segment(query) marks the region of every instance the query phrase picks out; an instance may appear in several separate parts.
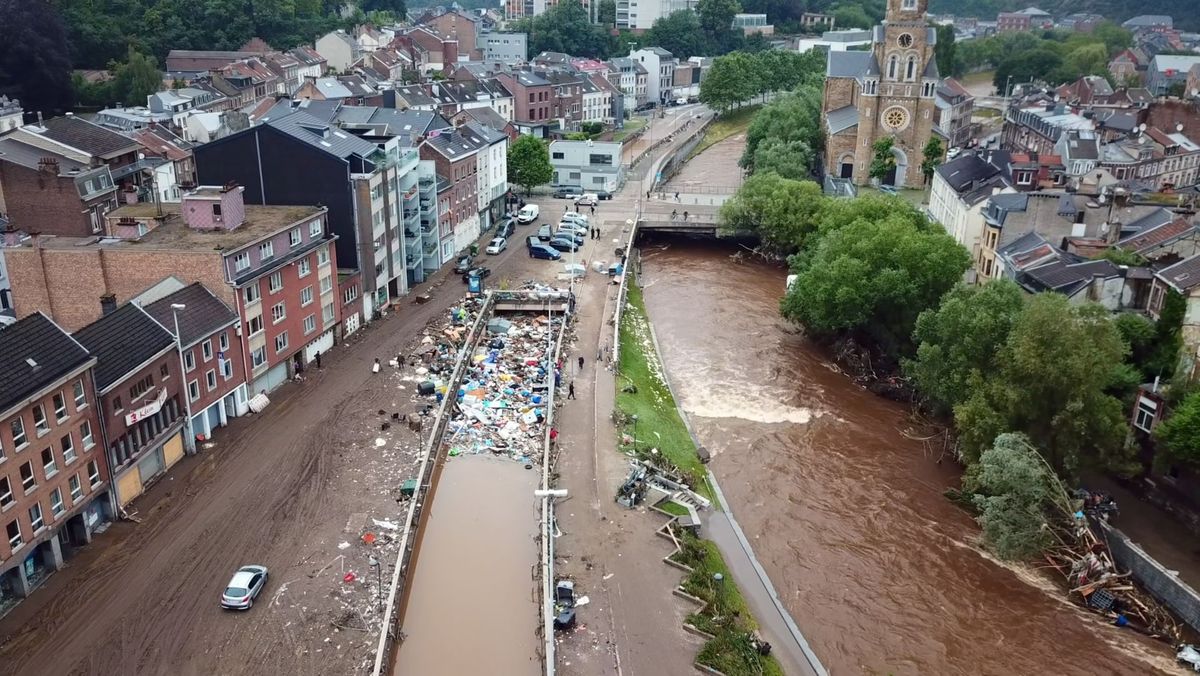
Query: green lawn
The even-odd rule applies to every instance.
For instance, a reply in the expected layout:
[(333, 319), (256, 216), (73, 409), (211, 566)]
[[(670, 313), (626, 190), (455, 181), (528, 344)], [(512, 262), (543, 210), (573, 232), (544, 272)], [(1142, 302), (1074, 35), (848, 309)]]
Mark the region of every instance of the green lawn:
[[(697, 455), (695, 445), (678, 411), (676, 404), (664, 378), (663, 367), (658, 360), (651, 335), (641, 290), (636, 284), (630, 284), (627, 290), (627, 306), (623, 312), (620, 336), (621, 344), (616, 403), (625, 420), (624, 433), (636, 438), (637, 451), (644, 453), (654, 448), (684, 474), (692, 477), (695, 490), (708, 495), (706, 472)], [(636, 392), (625, 391), (631, 383)], [(632, 424), (632, 415), (637, 415), (636, 426)]]
[(709, 125), (705, 130), (703, 138), (690, 154), (688, 160), (696, 156), (713, 145), (734, 135), (747, 130), (755, 114), (762, 106), (756, 104), (727, 112)]
[(674, 516), (685, 516), (689, 513), (686, 507), (678, 503), (671, 500), (667, 500), (655, 505), (660, 509)]
[(991, 84), (994, 82), (995, 70), (982, 71), (970, 73), (959, 79), (964, 87), (971, 88), (983, 84)]
[(642, 117), (635, 117), (624, 122), (624, 129), (614, 131), (612, 142), (621, 142), (633, 134), (645, 128), (648, 118)]
[[(783, 670), (774, 658), (761, 656), (751, 647), (750, 636), (758, 627), (749, 608), (737, 587), (715, 543), (697, 538), (684, 531), (681, 536), (681, 550), (672, 559), (694, 569), (681, 584), (686, 592), (709, 603), (702, 612), (693, 614), (687, 619), (696, 627), (715, 636), (702, 647), (697, 657), (698, 662), (722, 672), (728, 676), (759, 675), (783, 676)], [(723, 579), (718, 582), (714, 577), (719, 572)]]
[[(928, 203), (930, 189), (926, 188), (918, 189), (909, 189), (903, 188), (896, 191), (897, 196), (908, 201), (918, 208)], [(863, 196), (873, 194), (875, 195), (888, 194), (872, 186), (858, 186), (858, 193)]]

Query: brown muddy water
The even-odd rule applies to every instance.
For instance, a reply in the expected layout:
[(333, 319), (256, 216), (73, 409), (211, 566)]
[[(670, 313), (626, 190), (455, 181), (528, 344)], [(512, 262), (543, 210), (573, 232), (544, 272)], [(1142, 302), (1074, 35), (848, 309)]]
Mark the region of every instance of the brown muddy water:
[(794, 331), (777, 313), (787, 271), (781, 266), (731, 261), (732, 246), (676, 240), (644, 244), (642, 277), (646, 302), (673, 386), (702, 443), (715, 454), (711, 467), (780, 597), (820, 659), (833, 674), (1142, 674), (1176, 670), (1168, 647), (1112, 628), (1067, 602), (1051, 580), (1030, 569), (998, 564), (979, 550), (975, 522), (943, 496), (944, 489), (958, 485), (959, 468), (926, 456), (921, 443), (902, 436), (906, 409), (859, 388), (838, 371), (826, 354)]
[(453, 676), (471, 674), (535, 675), (541, 672), (536, 635), (540, 617), (532, 574), (539, 557), (535, 539), (538, 527), (537, 501), (533, 494), (539, 480), (538, 472), (524, 469), (524, 465), (508, 460), (471, 456), (452, 459), (442, 470), (418, 555), (411, 593), (401, 626), (407, 637), (398, 650), (393, 674), (409, 676)]

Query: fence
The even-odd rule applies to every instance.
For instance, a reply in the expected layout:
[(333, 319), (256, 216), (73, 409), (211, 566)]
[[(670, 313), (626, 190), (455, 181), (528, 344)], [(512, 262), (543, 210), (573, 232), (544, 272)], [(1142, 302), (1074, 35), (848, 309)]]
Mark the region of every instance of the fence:
[(1200, 631), (1200, 594), (1163, 566), (1117, 529), (1102, 521), (1092, 520), (1093, 528), (1098, 530), (1106, 541), (1115, 563), (1122, 569), (1130, 571), (1134, 580), (1140, 584), (1186, 623), (1192, 630)]
[(485, 297), (485, 301), (460, 350), (447, 387), (447, 393), (438, 409), (430, 435), (423, 450), (418, 475), (418, 486), (410, 499), (401, 544), (393, 571), (391, 585), (372, 671), (373, 676), (380, 676), (389, 663), (398, 629), (399, 617), (395, 616), (398, 599), (402, 600), (407, 590), (409, 571), (416, 545), (420, 519), (424, 511), (421, 507), (431, 492), (433, 474), (438, 462), (442, 460), (442, 436), (448, 423), (450, 407), (456, 400), (451, 394), (457, 390), (463, 378), (470, 355), (481, 334), (481, 327), (485, 326), (494, 302), (494, 296), (490, 291)]
[[(550, 376), (547, 395), (546, 416), (541, 488), (544, 493), (542, 498), (541, 513), (542, 565), (542, 627), (544, 646), (544, 669), (546, 676), (555, 676), (556, 662), (553, 621), (555, 617), (553, 587), (555, 578), (554, 567), (554, 546), (553, 541), (555, 529), (554, 498), (547, 493), (551, 488), (550, 466), (553, 449), (549, 433), (554, 424), (556, 386), (554, 378)], [(569, 315), (565, 314), (554, 349), (548, 356), (551, 373), (561, 353)]]

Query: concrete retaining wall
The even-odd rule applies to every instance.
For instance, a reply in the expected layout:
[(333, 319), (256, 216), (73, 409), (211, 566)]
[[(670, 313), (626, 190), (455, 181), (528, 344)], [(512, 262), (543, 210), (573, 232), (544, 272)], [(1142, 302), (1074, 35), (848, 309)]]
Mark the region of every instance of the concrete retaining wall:
[(1130, 571), (1134, 580), (1142, 586), (1186, 623), (1193, 630), (1200, 631), (1200, 594), (1169, 571), (1118, 530), (1103, 522), (1093, 522), (1094, 526), (1106, 540), (1115, 562), (1120, 569)]

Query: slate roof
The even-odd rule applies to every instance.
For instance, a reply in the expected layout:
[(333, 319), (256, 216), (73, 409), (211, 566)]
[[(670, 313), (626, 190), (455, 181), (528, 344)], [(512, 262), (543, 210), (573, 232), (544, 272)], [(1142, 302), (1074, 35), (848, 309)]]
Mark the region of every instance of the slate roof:
[(1095, 276), (1110, 277), (1120, 277), (1120, 270), (1108, 260), (1099, 260), (1076, 263), (1068, 263), (1060, 260), (1053, 263), (1031, 269), (1024, 273), (1026, 284), (1038, 291), (1056, 291), (1070, 296), (1091, 282)]
[(473, 154), (486, 147), (488, 142), (468, 127), (464, 127), (457, 130), (440, 133), (427, 139), (426, 143), (442, 155), (453, 161)]
[(145, 306), (144, 310), (169, 331), (174, 333), (175, 319), (171, 308), (171, 304), (184, 304), (186, 308), (178, 312), (178, 325), (181, 336), (180, 342), (185, 348), (193, 345), (207, 338), (217, 331), (238, 323), (238, 317), (228, 306), (216, 297), (200, 283), (194, 283)]
[(318, 119), (304, 112), (294, 111), (292, 114), (270, 120), (267, 125), (336, 156), (344, 158), (355, 155), (365, 158), (370, 156), (378, 150), (375, 144), (343, 131), (327, 122)]
[(344, 106), (339, 110), (337, 121), (346, 125), (375, 127), (380, 134), (426, 136), (432, 130), (448, 128), (454, 126), (437, 112), (408, 109), (404, 110), (366, 106)]
[(406, 85), (395, 88), (395, 92), (398, 98), (402, 98), (408, 106), (432, 105), (438, 103), (425, 89), (424, 85)]
[(827, 77), (858, 77), (866, 75), (878, 75), (880, 70), (872, 52), (860, 51), (836, 51), (829, 53), (827, 68)]
[(156, 355), (174, 344), (174, 336), (138, 306), (127, 302), (115, 311), (82, 328), (73, 335), (98, 361), (95, 371), (96, 388), (101, 392), (106, 391)]
[(1118, 242), (1117, 246), (1122, 249), (1139, 253), (1148, 251), (1194, 233), (1196, 228), (1184, 218), (1175, 218), (1169, 222), (1142, 229)]
[(859, 122), (859, 113), (857, 109), (854, 105), (850, 105), (835, 110), (829, 111), (826, 115), (826, 120), (829, 134), (836, 134), (846, 130), (857, 126)]
[(966, 153), (937, 167), (936, 172), (957, 192), (961, 192), (976, 182), (987, 179), (1000, 173), (999, 168), (973, 153)]
[(467, 108), (460, 112), (460, 115), (465, 115), (470, 117), (479, 123), (497, 131), (502, 132), (506, 129), (509, 123), (498, 113), (492, 107), (476, 107), (474, 108)]
[(43, 314), (38, 313), (26, 317), (5, 328), (0, 329), (0, 414), (22, 403), (33, 394), (53, 384), (70, 372), (88, 362), (91, 358), (87, 351), (68, 334)]
[(136, 151), (138, 144), (125, 136), (73, 115), (68, 115), (44, 121), (44, 125), (46, 137), (98, 157), (105, 158)]
[(1161, 270), (1155, 276), (1182, 293), (1190, 290), (1200, 285), (1200, 256), (1193, 256)]

